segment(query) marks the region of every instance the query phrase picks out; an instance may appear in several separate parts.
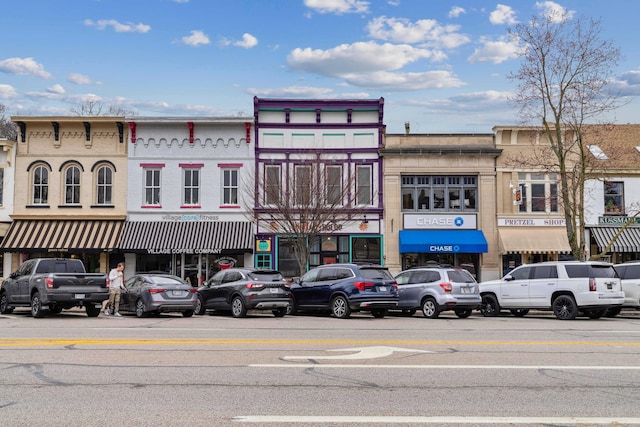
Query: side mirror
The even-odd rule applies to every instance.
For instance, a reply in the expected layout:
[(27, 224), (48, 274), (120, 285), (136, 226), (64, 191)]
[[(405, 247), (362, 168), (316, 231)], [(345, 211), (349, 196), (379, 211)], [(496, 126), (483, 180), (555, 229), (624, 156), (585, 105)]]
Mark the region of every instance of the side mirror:
[(508, 274), (502, 278), (506, 281), (511, 281), (515, 280), (513, 276), (509, 274)]

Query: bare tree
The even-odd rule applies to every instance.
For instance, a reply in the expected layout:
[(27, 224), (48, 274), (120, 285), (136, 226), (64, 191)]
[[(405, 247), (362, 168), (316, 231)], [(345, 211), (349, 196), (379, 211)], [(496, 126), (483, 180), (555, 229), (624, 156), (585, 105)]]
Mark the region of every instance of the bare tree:
[(329, 234), (349, 225), (362, 222), (366, 213), (365, 204), (361, 204), (363, 194), (358, 194), (357, 177), (354, 170), (349, 169), (348, 163), (335, 162), (325, 159), (320, 160), (319, 155), (313, 160), (299, 164), (273, 168), (267, 167), (263, 170), (256, 172), (258, 176), (248, 182), (250, 189), (245, 185), (244, 195), (255, 195), (253, 199), (244, 201), (247, 206), (252, 206), (251, 212), (252, 220), (273, 232), (286, 237), (296, 258), (299, 274), (304, 274), (308, 265), (312, 247), (322, 234)]
[(17, 129), (15, 125), (10, 118), (6, 116), (6, 106), (0, 103), (0, 138), (6, 138), (12, 140), (17, 140)]
[(601, 39), (600, 21), (582, 17), (574, 19), (567, 13), (552, 13), (542, 17), (534, 16), (530, 22), (518, 24), (508, 31), (523, 45), (522, 60), (519, 70), (508, 77), (518, 82), (512, 101), (519, 107), (519, 115), (523, 122), (540, 125), (550, 147), (550, 164), (558, 174), (563, 208), (567, 226), (567, 235), (573, 255), (579, 260), (586, 257), (584, 237), (584, 183), (588, 176), (588, 157), (590, 153), (585, 138), (585, 127), (589, 121), (594, 122), (604, 113), (617, 107), (619, 98), (605, 89), (620, 58), (620, 50), (610, 41)]
[(135, 111), (127, 109), (127, 108), (121, 105), (115, 104), (106, 105), (101, 101), (96, 98), (90, 98), (84, 102), (75, 106), (70, 109), (70, 112), (78, 116), (133, 116), (137, 114)]

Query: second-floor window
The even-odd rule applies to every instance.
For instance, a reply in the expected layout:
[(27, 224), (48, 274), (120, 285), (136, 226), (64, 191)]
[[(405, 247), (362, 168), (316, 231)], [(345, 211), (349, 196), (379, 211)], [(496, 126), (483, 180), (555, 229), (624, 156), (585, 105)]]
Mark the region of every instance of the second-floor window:
[(295, 204), (299, 206), (308, 206), (311, 201), (313, 196), (311, 193), (312, 184), (311, 181), (311, 167), (307, 166), (295, 166)]
[(605, 181), (604, 184), (604, 210), (605, 214), (614, 215), (620, 215), (624, 214), (624, 187), (622, 182)]
[(342, 166), (328, 166), (325, 168), (326, 182), (326, 201), (327, 205), (332, 206), (337, 206), (342, 205), (341, 195), (342, 193)]
[(160, 205), (161, 177), (161, 169), (144, 169), (144, 201), (145, 205), (149, 206)]
[(519, 212), (524, 213), (557, 213), (559, 209), (558, 198), (558, 193), (557, 174), (533, 173), (519, 173), (518, 177), (521, 194), (521, 203), (519, 207)]
[(469, 211), (473, 212), (477, 211), (477, 200), (478, 190), (477, 177), (464, 175), (438, 176), (419, 175), (415, 176), (402, 176), (402, 210), (424, 212), (430, 211), (453, 212)]
[(372, 171), (371, 166), (358, 166), (356, 169), (356, 192), (357, 196), (356, 205), (372, 205)]
[(112, 205), (113, 174), (113, 170), (108, 166), (101, 166), (97, 169), (96, 182), (96, 203), (99, 205)]
[(186, 168), (183, 170), (184, 178), (184, 190), (183, 205), (199, 205), (200, 203), (199, 199), (200, 187), (200, 169), (194, 169)]
[(270, 205), (276, 205), (280, 200), (281, 195), (280, 174), (280, 166), (265, 166), (265, 183), (264, 187), (265, 197), (265, 204)]
[(37, 166), (34, 170), (33, 174), (32, 201), (33, 205), (44, 205), (48, 204), (48, 192), (49, 170), (44, 166)]
[(238, 169), (223, 169), (222, 173), (223, 175), (223, 205), (238, 205)]
[(80, 169), (76, 166), (69, 166), (65, 171), (65, 195), (64, 204), (80, 204)]

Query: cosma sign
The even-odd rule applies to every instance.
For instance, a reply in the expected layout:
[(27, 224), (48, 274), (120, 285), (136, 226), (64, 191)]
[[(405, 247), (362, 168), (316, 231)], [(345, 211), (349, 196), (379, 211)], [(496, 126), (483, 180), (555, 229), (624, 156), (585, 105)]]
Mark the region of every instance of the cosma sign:
[(426, 214), (406, 213), (403, 217), (403, 228), (406, 229), (432, 230), (437, 229), (477, 229), (477, 216), (474, 214)]

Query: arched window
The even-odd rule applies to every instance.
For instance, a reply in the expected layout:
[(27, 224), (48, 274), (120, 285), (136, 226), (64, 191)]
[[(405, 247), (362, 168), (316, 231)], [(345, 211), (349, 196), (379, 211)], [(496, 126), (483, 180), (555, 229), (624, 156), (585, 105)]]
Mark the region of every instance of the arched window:
[(65, 204), (80, 204), (80, 169), (76, 166), (69, 166), (65, 171)]
[(99, 205), (111, 205), (112, 203), (113, 175), (113, 171), (111, 167), (104, 165), (97, 168), (96, 183), (96, 203)]
[(49, 171), (44, 165), (40, 165), (35, 167), (33, 174), (32, 201), (33, 205), (48, 205), (48, 191)]

